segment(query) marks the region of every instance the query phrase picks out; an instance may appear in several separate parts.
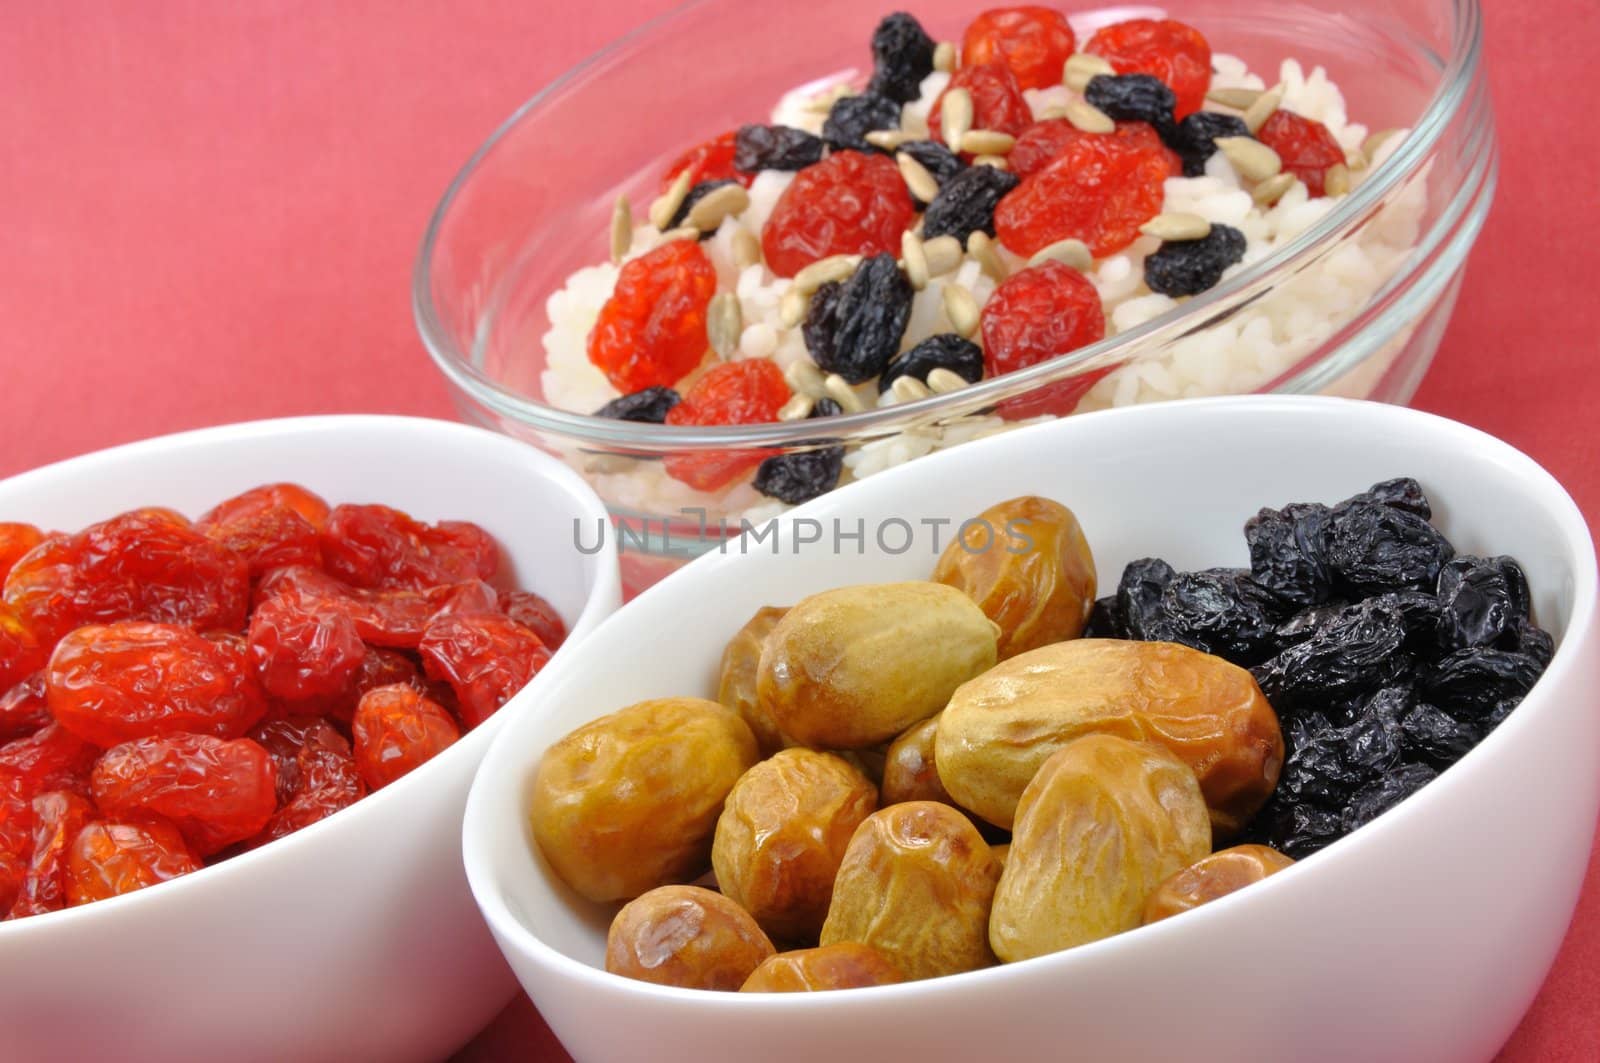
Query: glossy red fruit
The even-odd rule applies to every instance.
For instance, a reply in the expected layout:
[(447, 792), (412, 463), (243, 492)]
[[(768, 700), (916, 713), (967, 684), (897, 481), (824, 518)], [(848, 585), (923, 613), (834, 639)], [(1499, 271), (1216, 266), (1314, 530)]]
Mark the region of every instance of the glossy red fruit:
[(31, 735), (51, 722), (45, 696), (45, 678), (43, 672), (39, 672), (16, 684), (0, 695), (0, 744)]
[(1095, 33), (1085, 45), (1084, 52), (1105, 58), (1118, 74), (1141, 73), (1156, 77), (1172, 89), (1176, 97), (1175, 119), (1179, 120), (1202, 108), (1211, 78), (1211, 49), (1205, 37), (1197, 30), (1176, 20), (1134, 19), (1105, 27)]
[(242, 631), (250, 596), (247, 562), (195, 530), (158, 515), (142, 512), (116, 517), (69, 536), (48, 539), (15, 564), (5, 582), (5, 598), (43, 645), (50, 646), (65, 633), (81, 625), (126, 620), (146, 620), (187, 626), (196, 630)]
[(91, 779), (93, 797), (103, 813), (116, 818), (154, 812), (173, 821), (197, 856), (207, 856), (261, 831), (276, 808), (275, 767), (265, 748), (248, 739), (226, 740), (202, 734), (172, 734), (128, 742), (108, 750), (95, 765)]
[(1011, 251), (1026, 258), (1047, 245), (1069, 237), (1083, 241), (1097, 259), (1118, 252), (1139, 237), (1139, 227), (1160, 212), (1164, 198), (1164, 182), (1171, 173), (1164, 148), (1139, 134), (1086, 136), (1066, 142), (1052, 162), (1027, 177), (1001, 200), (994, 214), (998, 239)]
[(272, 570), (263, 577), (256, 591), (257, 610), (276, 596), (297, 599), (307, 609), (337, 609), (349, 616), (361, 638), (370, 644), (407, 649), (414, 649), (428, 620), (438, 608), (438, 589), (377, 591), (354, 587), (318, 569), (302, 566)]
[(53, 790), (70, 790), (87, 793), (89, 773), (99, 750), (56, 723), (50, 723), (29, 736), (11, 741), (0, 747), (0, 794), (12, 794), (27, 800), (42, 792)]
[(65, 878), (67, 904), (76, 906), (125, 894), (199, 870), (203, 865), (190, 851), (180, 832), (171, 822), (155, 816), (145, 816), (133, 821), (91, 821), (79, 831), (67, 851)]
[(27, 867), (26, 860), (0, 850), (0, 920), (3, 920), (10, 911), (20, 890)]
[(368, 651), (350, 614), (336, 604), (321, 604), (285, 594), (262, 603), (251, 618), (248, 640), (250, 658), (263, 689), (273, 698), (295, 700), (337, 694), (350, 684)]
[[(667, 416), (666, 424), (690, 426), (747, 424), (773, 422), (792, 394), (780, 369), (770, 360), (755, 359), (718, 365), (705, 373)], [(663, 460), (666, 474), (701, 491), (715, 491), (754, 471), (770, 454), (767, 450), (747, 451), (710, 451), (670, 454)]]
[(1279, 108), (1269, 117), (1257, 133), (1257, 139), (1275, 151), (1282, 160), (1284, 169), (1292, 173), (1304, 183), (1312, 197), (1325, 195), (1325, 171), (1332, 165), (1345, 163), (1345, 152), (1324, 124)]
[[(1001, 284), (983, 308), (981, 323), (984, 345), (986, 377), (1000, 376), (1058, 357), (1104, 338), (1106, 330), (1102, 305), (1096, 289), (1080, 272), (1056, 261), (1018, 271)], [(1105, 371), (1100, 371), (1052, 384), (1031, 394), (1000, 403), (999, 412), (1005, 418), (1015, 420), (1045, 414), (1063, 415), (1071, 412), (1083, 394)]]
[(902, 233), (914, 222), (915, 206), (895, 163), (885, 155), (839, 150), (818, 163), (801, 170), (779, 198), (762, 231), (762, 244), (766, 264), (777, 276), (790, 277), (814, 261), (839, 254), (899, 253)]
[(0, 522), (0, 585), (3, 585), (9, 571), (16, 561), (36, 547), (44, 538), (43, 533), (37, 528), (29, 524), (13, 522)]
[(280, 483), (260, 486), (228, 499), (203, 515), (195, 522), (195, 528), (246, 559), (253, 579), (274, 568), (289, 565), (320, 565), (320, 547), (317, 534), (329, 514), (328, 503), (312, 492), (296, 484)]
[(46, 681), (46, 697), (52, 715), (66, 729), (103, 749), (138, 738), (188, 732), (227, 738), (242, 735), (264, 715), (268, 705), (247, 657), (244, 640), (236, 636), (206, 638), (180, 626), (139, 622), (79, 628), (61, 641), (50, 661)]
[(300, 718), (265, 722), (252, 735), (271, 755), (277, 772), (276, 791), (280, 805), (262, 831), (245, 843), (251, 848), (290, 834), (358, 801), (368, 791), (356, 766), (351, 746), (339, 731), (322, 718)]
[(67, 904), (67, 852), (75, 837), (94, 815), (94, 808), (85, 798), (69, 791), (50, 791), (33, 798), (33, 852), (8, 917), (14, 919), (60, 910)]
[(329, 516), (331, 506), (320, 496), (299, 484), (280, 482), (254, 487), (224, 501), (201, 516), (194, 524), (202, 530), (238, 522), (283, 508), (291, 510), (303, 518), (315, 529), (320, 530)]
[(946, 87), (933, 104), (928, 119), (932, 140), (943, 143), (942, 108), (945, 97), (953, 88), (965, 88), (972, 97), (974, 113), (973, 128), (1000, 131), (1016, 136), (1034, 122), (1032, 112), (1015, 77), (1004, 63), (991, 62), (980, 65), (965, 65), (954, 73)]
[(403, 685), (376, 689), (363, 697), (355, 715), (353, 726), (355, 761), (362, 778), (371, 790), (379, 789), (422, 765), (459, 739), (460, 733), (456, 723), (443, 708), (411, 687)]
[(695, 146), (676, 159), (664, 172), (660, 187), (663, 192), (670, 188), (680, 173), (686, 169), (691, 170), (690, 187), (703, 181), (733, 179), (748, 188), (756, 175), (737, 170), (734, 166), (736, 131), (729, 131)]
[(450, 615), (431, 623), (419, 647), (426, 673), (431, 679), (447, 681), (458, 699), (458, 710), (465, 725), (470, 729), (489, 717), (526, 684), (548, 661), (552, 652), (533, 632), (502, 615), (481, 614), (472, 616)]
[(567, 637), (567, 629), (564, 622), (552, 604), (538, 594), (525, 591), (511, 591), (500, 594), (500, 609), (512, 620), (534, 632), (552, 652), (560, 647)]
[(10, 689), (40, 669), (49, 656), (49, 646), (42, 644), (17, 612), (7, 605), (0, 603), (0, 689)]
[(1010, 169), (1020, 177), (1027, 177), (1042, 170), (1078, 141), (1087, 138), (1118, 137), (1144, 149), (1162, 152), (1168, 167), (1168, 176), (1182, 176), (1182, 159), (1163, 144), (1155, 130), (1145, 122), (1119, 122), (1115, 132), (1110, 134), (1090, 133), (1078, 129), (1065, 118), (1041, 120), (1030, 126), (1019, 136), (1013, 150), (1006, 156)]
[(611, 295), (602, 307), (587, 340), (587, 354), (591, 363), (603, 372), (611, 384), (626, 395), (653, 386), (670, 387), (699, 365), (707, 353), (706, 312), (717, 285), (716, 272), (704, 250), (692, 239), (674, 239), (623, 264)]
[(1075, 52), (1075, 36), (1064, 14), (1052, 8), (1032, 6), (985, 10), (968, 26), (961, 43), (961, 63), (964, 67), (999, 62), (1008, 67), (1022, 89), (1041, 89), (1061, 84), (1065, 60)]
[(499, 567), (499, 548), (486, 531), (471, 522), (443, 521), (436, 524), (423, 523), (398, 510), (383, 505), (341, 505), (333, 509), (321, 533), (321, 545), (326, 571), (356, 587), (389, 590), (424, 590), (441, 584), (493, 578)]

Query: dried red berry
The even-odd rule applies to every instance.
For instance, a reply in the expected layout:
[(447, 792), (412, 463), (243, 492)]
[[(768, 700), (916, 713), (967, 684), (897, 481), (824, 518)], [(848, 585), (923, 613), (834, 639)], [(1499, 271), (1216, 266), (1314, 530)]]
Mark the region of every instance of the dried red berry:
[(1113, 134), (1088, 133), (1078, 129), (1065, 118), (1037, 121), (1024, 131), (1007, 157), (1009, 168), (1020, 177), (1027, 177), (1043, 169), (1066, 151), (1069, 146), (1082, 139), (1111, 136), (1124, 139), (1142, 148), (1161, 151), (1168, 165), (1168, 176), (1182, 176), (1182, 158), (1163, 144), (1154, 128), (1143, 122), (1119, 122)]
[(1201, 109), (1211, 78), (1211, 50), (1206, 38), (1197, 30), (1176, 20), (1134, 19), (1102, 28), (1091, 37), (1084, 47), (1084, 52), (1100, 56), (1109, 62), (1117, 74), (1142, 73), (1156, 77), (1172, 89), (1177, 99), (1174, 119), (1179, 120)]
[(45, 675), (41, 671), (18, 683), (0, 695), (0, 743), (4, 743), (33, 734), (51, 722), (45, 698)]
[(129, 622), (79, 628), (61, 641), (51, 659), (47, 675), (46, 697), (52, 714), (61, 725), (84, 740), (106, 748), (141, 737), (189, 732), (225, 737), (241, 736), (266, 713), (267, 704), (245, 653), (245, 641), (236, 636), (205, 638), (185, 628), (164, 624)]
[(898, 254), (902, 233), (914, 223), (915, 206), (895, 163), (885, 155), (839, 150), (821, 162), (801, 170), (779, 198), (763, 230), (762, 243), (767, 266), (778, 276), (790, 277), (814, 261), (838, 254)]
[(949, 91), (956, 88), (965, 88), (973, 98), (973, 128), (999, 131), (1017, 136), (1033, 122), (1032, 112), (1015, 77), (1004, 63), (990, 62), (979, 65), (965, 65), (954, 73), (945, 89), (934, 102), (928, 117), (931, 139), (943, 144), (942, 121), (942, 104)]
[(329, 508), (324, 500), (302, 487), (292, 484), (273, 484), (258, 487), (227, 500), (200, 517), (195, 526), (215, 541), (245, 558), (249, 565), (252, 578), (257, 578), (269, 570), (288, 565), (320, 565), (321, 559), (318, 532), (327, 519)]
[(49, 655), (49, 647), (41, 644), (32, 631), (15, 610), (0, 602), (0, 689), (10, 689), (41, 668)]
[[(26, 860), (0, 850), (0, 913), (9, 913), (19, 893), (27, 867)], [(7, 915), (0, 914), (0, 919), (4, 919)]]
[(67, 852), (74, 839), (95, 813), (88, 800), (76, 793), (57, 790), (39, 794), (32, 800), (33, 828), (32, 854), (9, 914), (12, 919), (61, 910), (67, 903)]
[(12, 794), (27, 800), (42, 792), (54, 790), (72, 790), (87, 793), (89, 772), (98, 754), (98, 750), (56, 723), (50, 723), (27, 737), (14, 740), (0, 747), (0, 794)]
[[(1016, 272), (998, 287), (982, 311), (982, 329), (987, 376), (997, 376), (1053, 359), (1105, 337), (1105, 318), (1097, 290), (1079, 271), (1054, 261)], [(1003, 417), (1014, 420), (1045, 414), (1063, 415), (1071, 412), (1083, 394), (1105, 371), (1085, 374), (1041, 388), (1033, 393), (1001, 403), (998, 410)]]
[(668, 242), (625, 263), (610, 297), (601, 309), (587, 342), (588, 359), (625, 395), (651, 387), (670, 387), (700, 364), (707, 352), (706, 311), (717, 285), (716, 272), (704, 250), (691, 238)]
[(1053, 87), (1061, 82), (1064, 64), (1075, 48), (1075, 37), (1065, 15), (1055, 9), (1035, 6), (992, 9), (981, 13), (968, 27), (962, 39), (961, 62), (963, 66), (975, 66), (998, 61), (1009, 68), (1022, 89)]
[(689, 184), (694, 185), (704, 181), (731, 179), (748, 188), (755, 176), (736, 169), (734, 163), (737, 131), (729, 131), (695, 146), (676, 159), (664, 172), (661, 183), (661, 191), (669, 189), (680, 173), (687, 169), (691, 172)]
[(43, 541), (44, 536), (39, 529), (30, 524), (11, 522), (0, 522), (0, 585), (4, 584), (7, 574), (16, 562)]
[(276, 808), (275, 767), (265, 748), (248, 739), (226, 740), (202, 734), (172, 734), (129, 741), (105, 752), (95, 766), (91, 780), (94, 799), (104, 813), (119, 817), (153, 812), (174, 822), (196, 854), (205, 856), (260, 832)]
[[(706, 372), (667, 417), (668, 425), (725, 425), (773, 422), (791, 393), (781, 371), (772, 361), (754, 359), (718, 365)], [(688, 452), (668, 455), (663, 462), (669, 476), (702, 491), (717, 491), (755, 469), (772, 452), (765, 450)]]
[(334, 603), (322, 604), (293, 595), (280, 595), (261, 604), (250, 621), (248, 643), (250, 656), (263, 689), (274, 698), (293, 700), (336, 694), (346, 688), (355, 675), (368, 651), (350, 614)]
[(1280, 108), (1269, 117), (1257, 133), (1257, 139), (1278, 153), (1285, 170), (1292, 173), (1304, 183), (1312, 197), (1325, 195), (1325, 174), (1328, 167), (1345, 161), (1345, 152), (1323, 123), (1303, 117)]
[(499, 567), (498, 545), (482, 528), (468, 522), (442, 521), (434, 525), (418, 521), (403, 512), (383, 505), (340, 505), (331, 512), (320, 538), (327, 572), (357, 587), (390, 590), (425, 590), (440, 584), (493, 578)]
[(280, 805), (262, 831), (245, 843), (252, 848), (296, 831), (358, 801), (368, 790), (358, 771), (349, 742), (326, 719), (296, 719), (268, 721), (251, 734), (268, 752), (276, 768), (276, 791)]
[(1097, 258), (1116, 253), (1138, 239), (1140, 226), (1160, 212), (1164, 197), (1164, 181), (1172, 173), (1168, 150), (1140, 134), (1090, 135), (1067, 141), (1053, 161), (1030, 175), (1000, 202), (994, 215), (999, 240), (1011, 251), (1025, 257), (1054, 242), (1071, 237), (1083, 241)]
[(506, 617), (495, 614), (445, 616), (431, 623), (419, 647), (426, 673), (431, 679), (447, 681), (456, 695), (462, 721), (469, 729), (484, 721), (532, 679), (552, 654), (536, 634)]
[(437, 609), (438, 589), (416, 590), (371, 590), (354, 587), (320, 570), (303, 566), (271, 570), (257, 587), (257, 609), (275, 597), (294, 597), (306, 608), (339, 610), (349, 616), (362, 640), (374, 645), (414, 649), (428, 620)]
[(552, 652), (560, 647), (567, 637), (567, 630), (564, 622), (551, 603), (536, 593), (524, 591), (511, 591), (500, 594), (500, 609), (512, 620), (534, 632)]
[(376, 790), (396, 780), (436, 756), (461, 737), (456, 723), (443, 708), (411, 687), (403, 685), (376, 689), (362, 698), (352, 725), (356, 765), (368, 787)]
[(226, 500), (205, 513), (194, 524), (202, 530), (231, 524), (282, 508), (290, 509), (303, 518), (316, 530), (320, 530), (329, 516), (330, 508), (327, 502), (317, 494), (298, 484), (282, 482), (258, 486)]
[(67, 903), (76, 906), (128, 893), (199, 870), (204, 865), (190, 852), (179, 830), (168, 820), (148, 815), (135, 820), (90, 822), (79, 831), (67, 851), (65, 877)]

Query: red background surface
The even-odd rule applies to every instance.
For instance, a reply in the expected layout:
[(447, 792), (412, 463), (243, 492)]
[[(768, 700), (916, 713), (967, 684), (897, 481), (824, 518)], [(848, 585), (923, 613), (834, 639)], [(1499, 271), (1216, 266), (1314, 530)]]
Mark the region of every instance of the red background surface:
[[(237, 6), (190, 0), (138, 4), (61, 0), (9, 6), (0, 25), (0, 344), (0, 476), (100, 447), (191, 427), (280, 415), (361, 410), (451, 416), (444, 389), (414, 336), (409, 307), (410, 266), (428, 214), (461, 162), (513, 107), (565, 68), (639, 21), (672, 7), (670, 0), (593, 1), (553, 17), (553, 0), (291, 2), (268, 0)], [(1600, 232), (1589, 180), (1600, 168), (1589, 93), (1593, 58), (1600, 50), (1600, 13), (1591, 0), (1486, 0), (1488, 67), (1501, 118), (1502, 184), (1441, 353), (1415, 404), (1477, 425), (1525, 449), (1563, 480), (1592, 519), (1600, 512), (1600, 481), (1591, 416), (1600, 403), (1594, 336), (1600, 318), (1590, 249)], [(1539, 998), (1500, 1058), (1504, 1063), (1590, 1061), (1600, 1056), (1600, 862), (1596, 862), (1569, 937)], [(461, 1056), (469, 1060), (566, 1058), (523, 998)]]

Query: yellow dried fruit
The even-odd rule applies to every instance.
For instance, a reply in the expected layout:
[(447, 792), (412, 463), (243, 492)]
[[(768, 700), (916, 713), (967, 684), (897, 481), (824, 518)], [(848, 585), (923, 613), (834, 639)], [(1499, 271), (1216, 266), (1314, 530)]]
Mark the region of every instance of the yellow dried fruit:
[(749, 913), (718, 892), (694, 886), (672, 885), (650, 890), (624, 906), (614, 918), (607, 934), (606, 971), (657, 984), (688, 988), (731, 991), (739, 989), (764, 960), (774, 955), (774, 947)]
[(787, 611), (787, 607), (769, 607), (759, 610), (728, 642), (722, 657), (717, 698), (720, 703), (739, 714), (755, 735), (763, 755), (769, 755), (791, 744), (779, 731), (769, 714), (762, 710), (756, 695), (756, 681), (760, 656), (768, 634)]
[(1206, 856), (1168, 878), (1148, 898), (1144, 908), (1143, 923), (1147, 924), (1187, 911), (1255, 883), (1293, 864), (1293, 859), (1267, 846), (1251, 844), (1232, 847)]
[(923, 800), (937, 801), (947, 804), (955, 804), (941, 782), (936, 769), (934, 746), (938, 715), (916, 724), (901, 734), (889, 747), (883, 774), (882, 797), (884, 804)]
[(874, 948), (854, 942), (842, 942), (836, 944), (792, 951), (769, 957), (751, 975), (741, 988), (741, 992), (803, 992), (858, 988), (904, 982), (905, 978), (896, 966)]

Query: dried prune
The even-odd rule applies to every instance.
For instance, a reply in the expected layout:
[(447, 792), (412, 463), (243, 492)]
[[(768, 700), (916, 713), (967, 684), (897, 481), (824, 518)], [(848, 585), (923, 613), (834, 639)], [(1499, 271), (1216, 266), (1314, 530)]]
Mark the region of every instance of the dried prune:
[(1304, 641), (1328, 624), (1340, 618), (1349, 603), (1342, 600), (1335, 600), (1303, 609), (1279, 625), (1275, 634), (1280, 651)]
[(1336, 809), (1349, 789), (1365, 781), (1367, 773), (1347, 760), (1345, 735), (1322, 714), (1313, 712), (1288, 719), (1285, 732), (1286, 757), (1279, 777), (1276, 797)]
[(868, 132), (898, 129), (901, 116), (901, 104), (884, 96), (866, 93), (841, 97), (832, 106), (822, 128), (822, 138), (834, 149), (867, 152), (882, 151), (864, 138)]
[(1414, 478), (1401, 477), (1375, 483), (1366, 491), (1346, 499), (1335, 507), (1335, 512), (1341, 512), (1359, 503), (1367, 502), (1390, 506), (1413, 514), (1427, 520), (1432, 518), (1432, 508), (1421, 486)]
[[(1344, 730), (1344, 755), (1346, 763), (1370, 778), (1388, 771), (1398, 764), (1405, 751), (1403, 716), (1370, 708)], [(1402, 709), (1409, 701), (1409, 692), (1403, 688), (1388, 688), (1380, 692), (1376, 699), (1392, 693)]]
[(1106, 58), (1118, 74), (1141, 73), (1157, 77), (1172, 89), (1176, 98), (1176, 117), (1180, 118), (1201, 109), (1212, 75), (1211, 49), (1204, 36), (1194, 28), (1172, 19), (1132, 19), (1100, 28), (1082, 48), (1085, 52)]
[(1275, 631), (1278, 619), (1272, 598), (1242, 570), (1214, 569), (1198, 572), (1176, 574), (1165, 586), (1152, 623), (1146, 625), (1147, 638), (1185, 644), (1247, 667), (1260, 662), (1276, 647)]
[(1359, 597), (1399, 589), (1434, 589), (1442, 565), (1454, 556), (1453, 546), (1424, 518), (1395, 506), (1368, 501), (1359, 501), (1334, 511), (1328, 557), (1338, 585)]
[(908, 13), (895, 12), (882, 19), (874, 31), (871, 44), (874, 61), (874, 71), (867, 91), (901, 103), (916, 100), (920, 95), (921, 83), (933, 70), (934, 43), (917, 20)]
[(1215, 112), (1195, 111), (1179, 122), (1171, 138), (1171, 146), (1180, 154), (1185, 178), (1204, 176), (1206, 163), (1217, 149), (1214, 141), (1221, 137), (1250, 137), (1249, 130), (1242, 118)]
[(362, 778), (370, 790), (378, 790), (420, 766), (460, 739), (460, 730), (445, 709), (407, 684), (374, 689), (362, 697), (352, 723), (354, 758)]
[(826, 145), (822, 139), (804, 130), (782, 125), (745, 125), (738, 130), (735, 140), (734, 164), (739, 170), (749, 173), (765, 170), (796, 171), (820, 161), (825, 153)]
[(1066, 16), (1055, 9), (1037, 6), (990, 9), (981, 13), (969, 25), (962, 38), (961, 57), (963, 63), (969, 65), (998, 61), (1008, 66), (1023, 89), (1044, 89), (1060, 84), (1065, 60), (1073, 54), (1076, 40)]
[(1263, 509), (1245, 523), (1244, 533), (1251, 557), (1251, 574), (1256, 583), (1271, 592), (1286, 606), (1308, 607), (1327, 601), (1332, 588), (1332, 573), (1327, 556), (1331, 538), (1331, 514), (1327, 507), (1313, 503), (1287, 505), (1281, 510)]
[(941, 143), (931, 140), (917, 140), (904, 143), (896, 150), (909, 155), (921, 164), (934, 178), (937, 184), (942, 188), (946, 182), (967, 168), (967, 164), (955, 153)]
[(1296, 859), (1303, 859), (1341, 837), (1342, 832), (1340, 812), (1286, 799), (1286, 795), (1278, 794), (1263, 810), (1253, 825), (1249, 838), (1267, 844)]
[(1167, 586), (1176, 575), (1175, 570), (1162, 559), (1146, 558), (1131, 562), (1125, 567), (1116, 592), (1116, 599), (1119, 615), (1128, 637), (1138, 640), (1146, 640), (1154, 637), (1150, 633), (1158, 615), (1161, 598)]
[(191, 852), (177, 828), (160, 817), (146, 815), (128, 822), (94, 821), (82, 828), (67, 850), (65, 879), (67, 903), (76, 906), (128, 893), (196, 871), (203, 865)]
[(1241, 231), (1228, 225), (1213, 224), (1205, 237), (1192, 240), (1166, 241), (1144, 260), (1145, 283), (1153, 291), (1173, 297), (1197, 295), (1215, 286), (1228, 268), (1242, 260), (1248, 242)]
[(266, 824), (276, 808), (275, 765), (265, 749), (249, 739), (226, 740), (201, 734), (174, 734), (131, 741), (108, 750), (96, 763), (92, 777), (93, 795), (102, 812), (114, 816), (134, 816), (147, 811), (171, 819), (197, 855), (207, 856), (259, 832)]
[[(667, 224), (666, 230), (674, 229), (684, 224), (693, 206), (711, 193), (720, 188), (740, 183), (731, 178), (700, 181), (690, 188)], [(711, 232), (702, 232), (698, 238), (703, 241), (715, 234)]]
[(1340, 826), (1344, 834), (1356, 830), (1413, 794), (1437, 777), (1437, 771), (1425, 764), (1406, 763), (1377, 778), (1352, 796), (1341, 813)]
[(428, 677), (448, 682), (457, 696), (463, 724), (470, 729), (487, 719), (527, 683), (550, 660), (551, 652), (536, 634), (507, 617), (496, 614), (456, 615), (441, 616), (430, 623), (418, 646)]
[(681, 395), (670, 387), (652, 386), (612, 400), (601, 407), (595, 412), (594, 416), (640, 423), (665, 424), (667, 413), (681, 401)]
[(847, 383), (858, 384), (881, 374), (897, 351), (909, 320), (913, 292), (910, 284), (890, 254), (880, 254), (864, 259), (852, 275), (833, 289), (827, 286), (814, 297), (802, 329), (808, 351), (822, 371), (839, 374)]
[(792, 451), (765, 459), (759, 467), (753, 482), (754, 488), (761, 494), (795, 506), (821, 495), (836, 487), (842, 472), (845, 453), (843, 446), (825, 441), (810, 441), (812, 449)]
[(1484, 733), (1480, 726), (1459, 720), (1440, 709), (1426, 703), (1418, 703), (1400, 719), (1399, 724), (1403, 735), (1406, 752), (1414, 759), (1427, 761), (1441, 768), (1448, 767), (1476, 745)]
[(1515, 637), (1515, 644), (1518, 651), (1534, 659), (1542, 669), (1548, 666), (1554, 654), (1554, 640), (1550, 634), (1527, 620), (1518, 624)]
[(1428, 657), (1437, 653), (1437, 633), (1440, 621), (1440, 603), (1437, 596), (1427, 591), (1404, 590), (1377, 595), (1372, 599), (1397, 608), (1403, 616), (1407, 631), (1407, 650)]
[(1264, 694), (1280, 712), (1321, 705), (1390, 684), (1410, 669), (1412, 661), (1403, 651), (1407, 633), (1404, 616), (1395, 605), (1376, 599), (1346, 608), (1339, 617), (1322, 626), (1312, 636), (1288, 648), (1253, 670)]
[(1514, 559), (1502, 556), (1488, 559), (1470, 556), (1458, 556), (1444, 565), (1439, 576), (1437, 593), (1439, 608), (1437, 631), (1439, 645), (1446, 651), (1501, 644), (1503, 640), (1515, 641), (1519, 624), (1528, 618), (1529, 596), (1525, 575)]
[(1096, 600), (1082, 634), (1083, 638), (1118, 639), (1129, 637), (1118, 603), (1117, 595), (1113, 594)]
[(1537, 680), (1543, 669), (1537, 659), (1522, 653), (1488, 648), (1456, 650), (1423, 671), (1420, 683), (1421, 692), (1433, 703), (1456, 716), (1478, 717), (1487, 713), (1499, 702), (1523, 697)]
[(763, 255), (768, 266), (776, 276), (790, 277), (814, 261), (837, 254), (898, 253), (903, 232), (913, 224), (915, 205), (895, 162), (882, 154), (838, 150), (817, 164), (801, 170), (779, 198), (762, 230)]
[(896, 379), (905, 376), (925, 383), (929, 373), (936, 368), (948, 369), (970, 383), (976, 383), (982, 379), (984, 367), (983, 350), (975, 343), (955, 333), (939, 333), (925, 339), (898, 356), (879, 377), (878, 388), (880, 393), (887, 391)]
[(990, 166), (971, 166), (941, 183), (939, 193), (925, 211), (923, 238), (930, 239), (945, 235), (953, 235), (964, 244), (973, 231), (982, 231), (991, 237), (995, 235), (994, 211), (1000, 200), (1019, 184), (1020, 179), (1013, 173)]
[(499, 568), (499, 549), (492, 537), (475, 523), (447, 520), (433, 524), (417, 521), (405, 513), (384, 505), (340, 505), (331, 512), (320, 537), (327, 572), (357, 587), (390, 590), (424, 590), (444, 584), (493, 579)]
[(1171, 89), (1159, 79), (1145, 74), (1097, 75), (1090, 79), (1084, 93), (1085, 101), (1114, 120), (1143, 122), (1153, 127), (1167, 141), (1173, 139), (1175, 96)]

